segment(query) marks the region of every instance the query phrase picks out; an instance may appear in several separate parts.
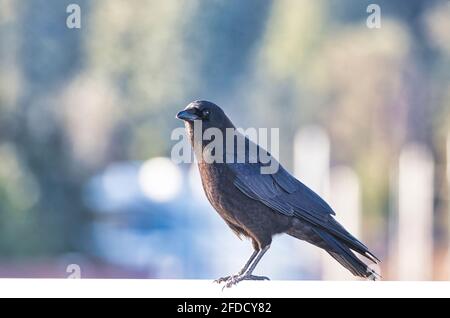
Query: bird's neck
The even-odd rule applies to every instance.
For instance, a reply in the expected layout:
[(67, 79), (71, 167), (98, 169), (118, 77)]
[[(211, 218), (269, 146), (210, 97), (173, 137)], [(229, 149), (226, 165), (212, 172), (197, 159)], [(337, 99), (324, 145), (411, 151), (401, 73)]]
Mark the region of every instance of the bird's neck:
[[(210, 145), (212, 141), (209, 137), (205, 138), (205, 131), (207, 131), (209, 127), (206, 127), (199, 122), (195, 124), (195, 126), (193, 122), (185, 122), (185, 127), (190, 141), (196, 157), (198, 161), (202, 161), (201, 158), (203, 158), (204, 153), (204, 149)], [(221, 131), (221, 136), (215, 136), (212, 138), (222, 138), (222, 144), (224, 148), (227, 143), (227, 129), (235, 129), (235, 126), (228, 120), (221, 125), (221, 127), (213, 127)], [(225, 147), (223, 152), (225, 155)]]

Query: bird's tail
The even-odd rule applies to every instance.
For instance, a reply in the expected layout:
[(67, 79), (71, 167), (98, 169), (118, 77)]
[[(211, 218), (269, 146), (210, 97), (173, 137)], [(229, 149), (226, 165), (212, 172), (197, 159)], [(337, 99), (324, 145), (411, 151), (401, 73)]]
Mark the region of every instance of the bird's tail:
[(343, 266), (350, 271), (353, 275), (372, 280), (377, 280), (381, 278), (379, 274), (377, 273), (361, 260), (359, 259), (345, 243), (332, 235), (323, 230), (316, 228), (312, 230), (327, 244), (324, 248), (329, 254)]
[[(348, 239), (344, 240), (329, 232), (325, 229), (314, 226), (309, 226), (307, 227), (293, 227), (286, 233), (299, 239), (304, 240), (325, 250), (337, 261), (354, 275), (360, 277), (372, 280), (377, 280), (382, 277), (356, 256), (353, 250), (377, 264), (379, 261), (364, 245), (355, 239), (352, 240)], [(304, 233), (310, 233), (307, 235)]]

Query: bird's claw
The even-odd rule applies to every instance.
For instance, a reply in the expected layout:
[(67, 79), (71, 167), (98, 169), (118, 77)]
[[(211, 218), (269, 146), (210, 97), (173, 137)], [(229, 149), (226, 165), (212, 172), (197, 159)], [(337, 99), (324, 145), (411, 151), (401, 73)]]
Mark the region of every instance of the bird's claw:
[(226, 281), (226, 284), (222, 287), (222, 291), (226, 288), (230, 288), (232, 286), (236, 284), (240, 281), (240, 276), (235, 275), (231, 277), (230, 278), (230, 279)]
[(244, 280), (260, 280), (258, 281), (265, 280), (270, 280), (268, 277), (264, 276), (259, 276), (247, 274), (243, 274), (245, 275), (234, 275), (221, 278), (220, 278), (214, 282), (220, 283), (224, 282), (227, 283), (223, 286), (222, 291), (226, 288), (230, 288), (235, 285)]
[(232, 277), (237, 276), (239, 275), (228, 275), (230, 276), (221, 277), (213, 281), (215, 283), (222, 284), (220, 283), (226, 282), (232, 278)]

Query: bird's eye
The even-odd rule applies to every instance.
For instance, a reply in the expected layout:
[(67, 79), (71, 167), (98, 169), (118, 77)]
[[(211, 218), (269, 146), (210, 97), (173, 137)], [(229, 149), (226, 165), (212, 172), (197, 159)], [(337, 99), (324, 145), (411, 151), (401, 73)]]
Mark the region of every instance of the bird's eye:
[(203, 120), (204, 119), (208, 119), (209, 115), (210, 115), (210, 111), (208, 110), (204, 110), (202, 113)]

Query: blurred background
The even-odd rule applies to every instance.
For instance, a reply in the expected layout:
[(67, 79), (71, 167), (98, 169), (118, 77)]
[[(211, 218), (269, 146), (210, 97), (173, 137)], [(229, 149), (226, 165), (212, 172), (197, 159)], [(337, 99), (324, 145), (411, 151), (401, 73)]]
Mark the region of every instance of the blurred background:
[[(170, 159), (172, 129), (183, 126), (173, 115), (194, 99), (208, 99), (223, 107), (238, 127), (280, 127), (280, 162), (330, 202), (341, 221), (382, 259), (381, 274), (386, 280), (448, 280), (450, 276), (449, 236), (450, 126), (450, 2), (441, 0), (375, 1), (381, 8), (381, 28), (369, 29), (366, 24), (368, 1), (244, 0), (141, 1), (137, 0), (46, 0), (24, 1), (0, 0), (0, 277), (68, 277), (78, 271), (82, 278), (215, 278), (238, 271), (252, 252), (251, 243), (239, 241), (207, 203), (202, 191), (196, 167), (188, 164), (175, 165)], [(317, 249), (295, 239), (278, 236), (256, 272), (278, 279), (354, 279), (330, 258)], [(81, 29), (68, 29), (66, 8), (71, 2), (81, 6)]]

